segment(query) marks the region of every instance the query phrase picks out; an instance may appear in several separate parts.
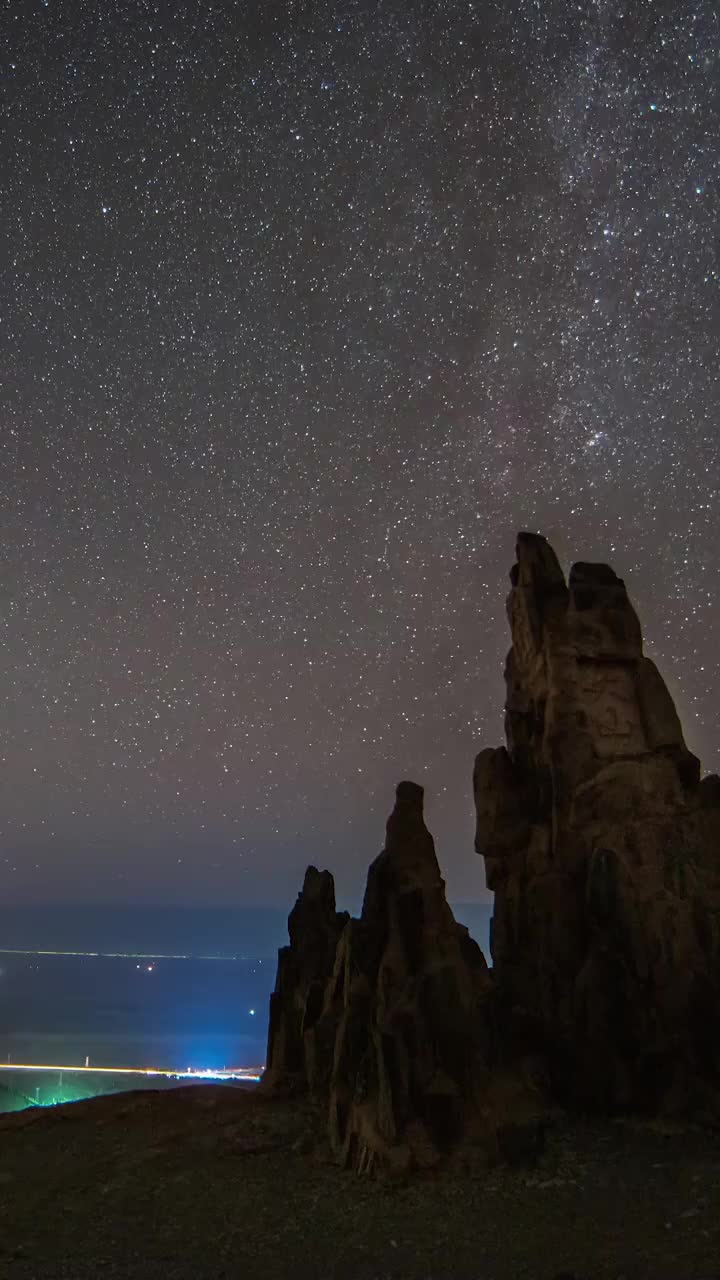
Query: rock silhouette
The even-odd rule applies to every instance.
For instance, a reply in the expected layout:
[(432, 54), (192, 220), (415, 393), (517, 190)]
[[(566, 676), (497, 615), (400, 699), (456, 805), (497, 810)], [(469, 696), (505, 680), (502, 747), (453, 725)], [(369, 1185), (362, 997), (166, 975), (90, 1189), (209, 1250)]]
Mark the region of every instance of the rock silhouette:
[(720, 1096), (720, 778), (701, 778), (699, 762), (686, 746), (672, 699), (655, 665), (643, 653), (641, 628), (622, 582), (607, 565), (575, 564), (567, 584), (551, 546), (539, 535), (522, 533), (507, 606), (513, 642), (506, 665), (506, 747), (482, 751), (475, 761), (476, 842), (495, 901), (491, 932), (492, 972), (466, 929), (454, 920), (423, 811), (423, 788), (409, 781), (399, 783), (383, 850), (370, 866), (360, 919), (336, 911), (332, 875), (310, 867), (289, 923), (290, 946), (281, 949), (271, 1009), (265, 1091), (303, 1092), (317, 1103), (332, 1147), (344, 1164), (359, 1169), (429, 1167), (462, 1148), (479, 1147), (489, 1159), (524, 1160), (538, 1153), (546, 1107), (558, 1103), (616, 1109), (717, 1109)]
[(432, 838), (423, 819), (423, 788), (406, 780), (397, 787), (395, 806), (387, 822), (385, 848), (370, 866), (361, 917), (346, 921), (338, 938), (331, 973), (328, 968), (329, 946), (340, 919), (335, 915), (331, 876), (311, 870), (290, 922), (291, 945), (280, 952), (277, 987), (272, 998), (268, 1066), (261, 1088), (276, 1092), (292, 1081), (318, 1102), (327, 1120), (329, 1141), (343, 1164), (367, 1172), (379, 1165), (398, 1169), (430, 1167), (459, 1146), (476, 1142), (492, 1160), (500, 1154), (525, 1158), (540, 1142), (540, 1100), (529, 1081), (493, 1072), (494, 1038), (491, 978), (483, 954), (464, 926), (456, 922), (448, 904)]
[(336, 913), (333, 876), (327, 871), (320, 872), (311, 865), (306, 872), (302, 890), (288, 919), (290, 945), (280, 949), (275, 990), (271, 996), (267, 1055), (264, 1082), (267, 1088), (289, 1092), (303, 1093), (316, 1087), (316, 1072), (326, 1067), (322, 1053), (319, 1062), (315, 1046), (318, 1020), (322, 1011), (326, 985), (333, 969), (338, 941), (349, 918), (348, 913)]
[(720, 779), (700, 779), (700, 763), (686, 747), (673, 701), (654, 663), (643, 654), (641, 628), (623, 583), (607, 565), (575, 564), (566, 583), (553, 550), (540, 535), (520, 534), (508, 605), (512, 643), (506, 666), (506, 748), (480, 752), (474, 768), (478, 850), (485, 860), (487, 884), (495, 894), (491, 949), (501, 1031), (507, 1050), (540, 1049), (549, 1065), (553, 1089), (564, 1100), (614, 1107), (683, 1106), (698, 1102), (720, 1077)]
[(465, 927), (455, 921), (446, 899), (433, 841), (423, 819), (423, 788), (408, 781), (399, 783), (395, 807), (387, 822), (385, 848), (369, 869), (361, 918), (348, 924), (339, 946), (327, 1011), (337, 1029), (329, 1098), (330, 1137), (345, 1163), (362, 1168), (371, 1167), (377, 1158), (398, 1163), (431, 1164), (462, 1137), (478, 1118), (472, 1115), (474, 1094), (491, 1058), (488, 1007), (490, 983), (486, 960)]

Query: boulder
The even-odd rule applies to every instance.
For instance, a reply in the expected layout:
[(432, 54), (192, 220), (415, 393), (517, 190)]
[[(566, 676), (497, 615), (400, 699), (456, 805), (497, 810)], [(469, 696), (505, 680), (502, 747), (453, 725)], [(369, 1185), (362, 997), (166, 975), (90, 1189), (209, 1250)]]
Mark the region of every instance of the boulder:
[(507, 607), (513, 641), (506, 665), (506, 747), (481, 752), (475, 763), (476, 850), (485, 860), (487, 884), (495, 895), (491, 948), (503, 1047), (509, 1053), (540, 1052), (549, 1064), (554, 1091), (566, 1100), (609, 1106), (689, 1105), (720, 1079), (720, 782), (700, 778), (700, 764), (686, 746), (672, 699), (655, 665), (643, 653), (641, 628), (622, 581), (607, 565), (575, 564), (567, 584), (552, 549), (540, 535), (520, 534)]

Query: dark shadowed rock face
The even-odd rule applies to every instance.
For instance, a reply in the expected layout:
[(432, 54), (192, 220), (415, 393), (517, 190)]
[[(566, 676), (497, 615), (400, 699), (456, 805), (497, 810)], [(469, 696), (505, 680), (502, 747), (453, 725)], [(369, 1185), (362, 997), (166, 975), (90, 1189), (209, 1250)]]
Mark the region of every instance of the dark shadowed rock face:
[(487, 1000), (490, 984), (485, 958), (464, 927), (455, 921), (447, 901), (431, 835), (423, 820), (423, 789), (409, 781), (398, 785), (396, 805), (388, 820), (385, 848), (370, 867), (361, 918), (350, 925), (339, 946), (328, 1011), (337, 1026), (335, 1059), (330, 1090), (331, 1139), (347, 1163), (363, 1168), (377, 1160), (426, 1165), (460, 1142), (479, 1121), (474, 1098), (490, 1062), (490, 1037)]
[(643, 655), (641, 629), (622, 582), (607, 565), (575, 564), (567, 585), (551, 547), (538, 535), (520, 534), (508, 607), (513, 642), (506, 665), (506, 748), (481, 752), (475, 763), (476, 849), (484, 857), (488, 886), (496, 893), (491, 946), (505, 1049), (541, 1049), (551, 1063), (555, 1087), (564, 1097), (605, 1105), (652, 1106), (696, 1101), (704, 1086), (720, 1076), (720, 780), (700, 777), (699, 761), (688, 751), (671, 697), (655, 665)]
[(431, 835), (423, 819), (423, 789), (409, 781), (398, 785), (396, 804), (388, 821), (385, 847), (370, 867), (361, 918), (342, 922), (335, 914), (330, 877), (322, 889), (311, 869), (291, 921), (291, 945), (280, 953), (278, 981), (272, 1004), (268, 1068), (262, 1088), (275, 1089), (291, 1075), (327, 1109), (330, 1143), (344, 1164), (366, 1172), (377, 1166), (428, 1167), (466, 1143), (480, 1143), (491, 1158), (502, 1154), (505, 1130), (510, 1122), (526, 1141), (537, 1142), (538, 1095), (519, 1079), (490, 1078), (494, 1044), (490, 978), (483, 953), (449, 909)]
[(288, 919), (289, 946), (279, 950), (276, 984), (271, 1000), (266, 1070), (263, 1083), (268, 1089), (304, 1092), (314, 1087), (317, 1056), (315, 1044), (317, 1023), (322, 1010), (327, 981), (333, 969), (338, 941), (349, 918), (348, 914), (336, 912), (333, 876), (327, 871), (320, 872), (311, 865), (306, 872), (302, 890)]

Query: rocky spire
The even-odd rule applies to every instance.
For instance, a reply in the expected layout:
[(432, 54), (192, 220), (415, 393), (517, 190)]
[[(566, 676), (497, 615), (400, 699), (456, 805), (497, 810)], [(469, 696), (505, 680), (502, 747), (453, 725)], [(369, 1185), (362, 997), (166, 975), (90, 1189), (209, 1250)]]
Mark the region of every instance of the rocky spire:
[(314, 1050), (315, 1029), (323, 1006), (326, 985), (333, 968), (338, 941), (349, 915), (336, 912), (334, 882), (331, 873), (308, 866), (302, 889), (288, 919), (289, 946), (280, 949), (275, 989), (271, 997), (267, 1056), (264, 1084), (267, 1089), (306, 1092), (315, 1086), (313, 1074), (316, 1057)]
[(491, 950), (506, 1043), (542, 1049), (551, 1063), (555, 1086), (563, 1096), (612, 1105), (653, 1105), (661, 1100), (687, 1100), (720, 1072), (720, 988), (720, 780), (700, 778), (699, 762), (686, 747), (672, 699), (655, 665), (643, 654), (641, 628), (622, 581), (607, 565), (575, 564), (567, 585), (553, 551), (540, 535), (520, 534), (507, 608), (513, 640), (506, 667), (506, 748), (481, 752), (474, 767), (478, 852), (484, 857), (488, 886), (496, 893)]
[[(329, 1143), (344, 1164), (366, 1172), (378, 1166), (427, 1167), (469, 1141), (478, 1141), (493, 1157), (502, 1146), (508, 1104), (516, 1121), (520, 1089), (515, 1085), (499, 1104), (488, 1083), (494, 1044), (490, 977), (483, 954), (464, 926), (457, 923), (448, 904), (432, 838), (423, 819), (423, 788), (407, 780), (398, 785), (395, 806), (387, 823), (385, 848), (370, 866), (361, 917), (347, 922), (335, 913), (331, 878), (323, 882), (311, 868), (290, 922), (291, 946), (280, 952), (277, 987), (272, 999), (268, 1065), (263, 1088), (273, 1090), (294, 1079), (327, 1109)], [(536, 1098), (526, 1089), (520, 1103), (533, 1142), (537, 1141)]]
[(339, 949), (334, 979), (340, 1006), (330, 1101), (331, 1137), (346, 1163), (364, 1168), (377, 1160), (428, 1165), (463, 1139), (473, 1119), (474, 1091), (490, 1059), (488, 1001), (490, 985), (486, 962), (478, 946), (455, 920), (447, 902), (433, 842), (423, 818), (423, 788), (411, 782), (401, 782), (397, 788), (395, 806), (387, 822), (385, 848), (370, 867), (361, 918), (349, 926)]

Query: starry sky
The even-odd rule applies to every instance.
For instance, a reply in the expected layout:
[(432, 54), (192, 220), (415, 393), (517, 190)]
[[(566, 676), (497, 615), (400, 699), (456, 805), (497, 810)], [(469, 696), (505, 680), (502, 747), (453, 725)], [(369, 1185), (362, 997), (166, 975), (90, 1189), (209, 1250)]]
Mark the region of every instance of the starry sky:
[(567, 568), (573, 559), (609, 560), (626, 579), (654, 655), (678, 703), (689, 743), (709, 770), (720, 767), (720, 488), (718, 193), (720, 173), (720, 11), (715, 3), (518, 0), (208, 0), (35, 0), (7, 5), (0, 21), (0, 500), (2, 509), (0, 895), (4, 902), (67, 901), (292, 903), (308, 860), (334, 869), (342, 905), (356, 905), (400, 777), (425, 784), (427, 816), (454, 901), (484, 897), (483, 867), (472, 851), (471, 771), (476, 750), (501, 742), (508, 575), (518, 528), (545, 532)]

